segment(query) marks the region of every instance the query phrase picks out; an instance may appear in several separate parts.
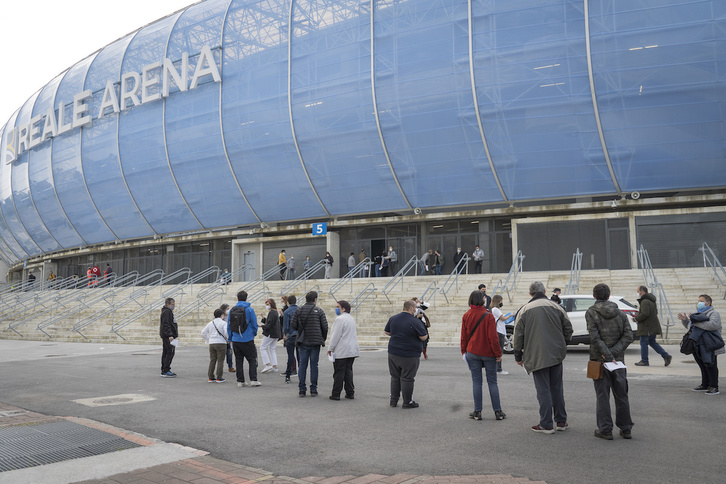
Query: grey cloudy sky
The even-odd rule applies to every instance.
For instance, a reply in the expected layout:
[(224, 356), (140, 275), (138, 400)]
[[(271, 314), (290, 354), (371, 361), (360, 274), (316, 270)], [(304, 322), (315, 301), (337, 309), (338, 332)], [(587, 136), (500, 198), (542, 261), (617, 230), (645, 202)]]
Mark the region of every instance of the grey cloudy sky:
[(14, 0), (3, 3), (0, 19), (0, 45), (3, 53), (0, 74), (0, 127), (5, 124), (15, 111), (21, 107), (26, 100), (61, 72), (92, 53), (128, 33), (197, 1), (190, 0)]

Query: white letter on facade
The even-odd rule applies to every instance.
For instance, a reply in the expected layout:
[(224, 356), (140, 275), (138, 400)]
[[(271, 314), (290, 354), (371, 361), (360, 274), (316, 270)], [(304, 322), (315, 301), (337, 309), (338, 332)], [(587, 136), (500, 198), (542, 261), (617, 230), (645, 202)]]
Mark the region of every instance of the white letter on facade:
[[(191, 81), (190, 89), (195, 89), (199, 82), (200, 78), (212, 74), (214, 82), (221, 82), (221, 77), (216, 62), (209, 46), (205, 45), (202, 49)], [(205, 69), (204, 65), (206, 61), (207, 66)]]
[(85, 104), (83, 101), (92, 97), (92, 91), (89, 89), (75, 95), (73, 104), (72, 127), (76, 128), (90, 124), (92, 119), (90, 115), (86, 114), (84, 115), (88, 110), (88, 104)]
[[(123, 75), (121, 81), (121, 99), (120, 108), (122, 111), (126, 109), (126, 100), (130, 99), (135, 106), (140, 105), (140, 101), (137, 95), (139, 89), (141, 85), (141, 79), (138, 73), (134, 72), (130, 72)], [(129, 85), (128, 81), (133, 78), (133, 88), (129, 90)]]
[(16, 146), (17, 136), (17, 128), (13, 127), (7, 127), (2, 142), (2, 158), (4, 163), (11, 163), (17, 159), (17, 150)]
[(170, 82), (169, 75), (181, 92), (182, 91), (186, 91), (188, 82), (188, 53), (182, 53), (181, 68), (181, 74), (177, 72), (172, 61), (167, 58), (164, 59), (163, 70), (163, 74), (162, 97), (169, 97)]
[(65, 124), (65, 103), (61, 102), (58, 108), (58, 120), (57, 124), (58, 130), (57, 134), (60, 135), (65, 133), (72, 128), (72, 123)]
[(98, 116), (99, 119), (103, 117), (107, 108), (112, 108), (114, 113), (119, 113), (119, 107), (118, 100), (113, 83), (109, 80), (107, 80)]
[(30, 124), (30, 131), (29, 135), (30, 139), (30, 148), (37, 146), (42, 140), (42, 133), (40, 130), (40, 124), (44, 115), (39, 114), (31, 119)]
[(142, 85), (141, 90), (142, 100), (142, 104), (152, 101), (157, 100), (161, 98), (161, 93), (157, 91), (156, 93), (150, 93), (149, 90), (152, 86), (159, 84), (159, 80), (158, 73), (149, 72), (161, 67), (161, 63), (157, 61), (151, 64), (144, 66), (142, 70), (141, 79)]
[(17, 151), (18, 155), (28, 150), (29, 144), (29, 125), (25, 124), (27, 125), (22, 125), (18, 128), (18, 132)]
[(57, 135), (57, 126), (54, 109), (50, 106), (47, 110), (43, 130), (43, 132), (41, 140), (44, 141)]

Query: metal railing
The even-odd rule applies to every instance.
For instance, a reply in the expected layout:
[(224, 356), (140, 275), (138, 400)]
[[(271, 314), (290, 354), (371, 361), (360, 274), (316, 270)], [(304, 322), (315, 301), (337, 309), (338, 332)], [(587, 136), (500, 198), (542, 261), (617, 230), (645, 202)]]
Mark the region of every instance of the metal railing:
[[(115, 334), (122, 339), (126, 340), (119, 332), (124, 328), (139, 319), (147, 315), (150, 315), (154, 309), (161, 309), (165, 302), (166, 298), (179, 295), (174, 290), (164, 291), (162, 296), (143, 307), (137, 310), (119, 321), (112, 324), (111, 328), (109, 332)], [(181, 291), (180, 287), (176, 286), (176, 291)]]
[(334, 284), (330, 288), (328, 292), (331, 296), (335, 297), (335, 292), (342, 288), (346, 283), (350, 282), (351, 288), (351, 294), (353, 290), (353, 280), (356, 276), (360, 276), (361, 270), (368, 265), (371, 261), (369, 257), (366, 257), (360, 262), (351, 270)]
[(375, 293), (376, 289), (375, 288), (374, 283), (370, 283), (350, 302), (353, 312), (354, 310), (357, 318), (357, 310), (359, 306)]
[(672, 314), (666, 293), (662, 284), (658, 280), (653, 268), (652, 264), (647, 251), (642, 244), (637, 252), (639, 264), (643, 273), (645, 284), (656, 297), (656, 301), (658, 308), (660, 323), (666, 327), (665, 338), (668, 338), (669, 328), (675, 325), (676, 321)]
[[(710, 267), (719, 286), (726, 287), (726, 271), (714, 252), (706, 242), (704, 242), (699, 250), (703, 255), (703, 259), (704, 267)], [(726, 299), (726, 291), (725, 291), (722, 299)]]
[(327, 261), (324, 259), (322, 259), (300, 275), (282, 287), (279, 294), (283, 295), (291, 293), (298, 286), (303, 283), (305, 284), (305, 291), (306, 293), (307, 282), (313, 275), (322, 269), (324, 269)]
[(507, 293), (509, 301), (510, 303), (512, 300), (511, 292), (516, 288), (518, 275), (523, 271), (523, 261), (525, 257), (520, 249), (515, 256), (506, 279), (504, 282), (500, 279), (492, 291), (492, 295)]
[[(434, 305), (435, 303), (436, 296), (439, 291), (438, 290), (436, 281), (432, 281), (429, 285), (424, 291), (418, 300), (422, 302), (426, 301), (430, 303), (430, 305)], [(432, 299), (428, 299), (430, 293)]]
[(456, 291), (458, 291), (458, 278), (464, 269), (466, 269), (468, 274), (468, 263), (470, 259), (469, 255), (466, 252), (463, 257), (459, 261), (451, 273), (442, 286), (439, 292), (444, 296), (448, 304), (448, 293), (452, 287), (456, 287)]
[(571, 265), (569, 281), (565, 287), (565, 291), (564, 294), (575, 294), (579, 291), (580, 279), (582, 264), (582, 259), (583, 255), (577, 247), (575, 254), (573, 253)]
[(403, 279), (413, 268), (414, 272), (414, 275), (416, 275), (416, 271), (418, 267), (419, 262), (418, 258), (414, 254), (411, 258), (388, 283), (380, 293), (385, 296), (389, 303), (391, 302), (388, 296), (399, 283), (401, 284), (401, 288), (403, 291)]

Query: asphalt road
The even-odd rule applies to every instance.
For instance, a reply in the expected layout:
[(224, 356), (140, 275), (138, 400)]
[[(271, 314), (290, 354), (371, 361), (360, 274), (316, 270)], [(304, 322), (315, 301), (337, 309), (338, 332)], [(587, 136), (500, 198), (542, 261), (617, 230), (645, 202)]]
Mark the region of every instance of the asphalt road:
[[(467, 419), (473, 408), (470, 376), (457, 348), (430, 348), (428, 361), (422, 361), (416, 381), (415, 398), (422, 406), (415, 410), (388, 407), (389, 376), (385, 349), (366, 349), (354, 365), (356, 400), (331, 401), (327, 398), (332, 384), (332, 365), (321, 353), (319, 398), (298, 398), (297, 379), (287, 386), (277, 373), (260, 375), (261, 388), (237, 388), (232, 375), (225, 384), (207, 384), (207, 346), (180, 346), (172, 366), (179, 378), (165, 379), (159, 377), (161, 347), (0, 341), (0, 401), (46, 414), (90, 418), (152, 437), (208, 451), (215, 457), (289, 476), (389, 474), (402, 473), (441, 475), (491, 474), (504, 473), (555, 483), (610, 482), (652, 483), (723, 482), (724, 395), (710, 397), (690, 390), (701, 382), (697, 366), (674, 347), (667, 347), (674, 357), (672, 366), (664, 369), (661, 358), (651, 353), (651, 368), (629, 368), (631, 408), (635, 425), (632, 440), (604, 441), (593, 437), (595, 400), (592, 382), (585, 377), (586, 347), (570, 348), (565, 364), (565, 392), (570, 430), (552, 435), (534, 434), (529, 427), (538, 423), (538, 409), (532, 380), (508, 355), (503, 365), (511, 374), (500, 377), (499, 386), (506, 420), (495, 422), (485, 387), (483, 422)], [(118, 405), (90, 407), (73, 401), (121, 394), (141, 394), (154, 400)], [(637, 344), (627, 351), (626, 364), (632, 365), (640, 358)], [(282, 348), (278, 348), (278, 359), (284, 361)]]

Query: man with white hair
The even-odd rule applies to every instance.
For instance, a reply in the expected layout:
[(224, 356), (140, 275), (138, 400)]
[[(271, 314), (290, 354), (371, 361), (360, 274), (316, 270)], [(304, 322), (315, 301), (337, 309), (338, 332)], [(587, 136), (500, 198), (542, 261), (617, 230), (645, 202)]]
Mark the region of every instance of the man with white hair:
[(519, 310), (515, 323), (513, 347), (517, 364), (524, 367), (528, 373), (532, 373), (540, 408), (540, 423), (530, 429), (535, 432), (553, 434), (555, 430), (563, 431), (568, 428), (563, 389), (563, 373), (562, 362), (566, 356), (566, 346), (573, 333), (572, 326), (564, 309), (546, 296), (544, 283), (537, 281), (530, 284), (529, 291), (532, 299)]

